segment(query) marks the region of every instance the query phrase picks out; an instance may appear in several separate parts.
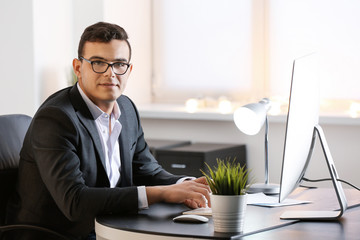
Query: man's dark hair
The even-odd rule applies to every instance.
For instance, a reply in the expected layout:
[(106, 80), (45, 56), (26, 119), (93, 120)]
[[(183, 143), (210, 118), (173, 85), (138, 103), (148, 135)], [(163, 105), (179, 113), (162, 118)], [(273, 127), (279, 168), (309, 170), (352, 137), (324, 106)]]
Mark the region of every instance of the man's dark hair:
[(84, 46), (85, 42), (102, 42), (107, 43), (114, 39), (119, 40), (125, 40), (129, 48), (129, 63), (131, 58), (131, 53), (132, 53), (130, 44), (128, 40), (128, 36), (125, 30), (121, 27), (115, 24), (112, 24), (104, 22), (99, 22), (97, 23), (87, 27), (84, 31), (81, 37), (78, 48), (78, 58), (82, 57), (83, 51)]

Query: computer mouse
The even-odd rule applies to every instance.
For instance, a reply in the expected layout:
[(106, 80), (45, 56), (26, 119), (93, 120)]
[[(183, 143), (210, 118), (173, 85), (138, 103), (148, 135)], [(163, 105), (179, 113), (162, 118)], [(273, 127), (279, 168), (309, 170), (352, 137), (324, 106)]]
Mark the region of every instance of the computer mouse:
[(206, 217), (198, 215), (183, 214), (183, 215), (178, 216), (174, 218), (173, 217), (173, 221), (177, 222), (181, 222), (196, 223), (205, 223), (209, 221), (210, 220)]

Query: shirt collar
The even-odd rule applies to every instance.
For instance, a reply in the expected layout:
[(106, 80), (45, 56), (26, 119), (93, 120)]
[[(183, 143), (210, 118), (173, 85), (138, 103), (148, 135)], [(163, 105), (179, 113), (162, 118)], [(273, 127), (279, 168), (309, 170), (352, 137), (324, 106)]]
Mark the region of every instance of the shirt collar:
[[(91, 101), (83, 91), (77, 82), (77, 87), (79, 91), (81, 96), (85, 102), (90, 111), (92, 115), (95, 120), (105, 113), (105, 112), (101, 110), (98, 106)], [(120, 118), (121, 112), (118, 104), (116, 100), (114, 106), (112, 113), (113, 114), (115, 119), (117, 120)]]

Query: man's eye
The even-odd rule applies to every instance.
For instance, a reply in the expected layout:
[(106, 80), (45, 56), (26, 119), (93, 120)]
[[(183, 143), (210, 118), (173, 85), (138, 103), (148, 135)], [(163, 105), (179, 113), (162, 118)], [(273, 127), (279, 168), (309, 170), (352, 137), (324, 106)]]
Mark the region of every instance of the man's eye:
[(114, 66), (117, 67), (124, 67), (128, 66), (124, 63), (120, 62), (116, 63), (114, 63)]
[(93, 61), (93, 65), (98, 66), (106, 66), (107, 64), (107, 63), (100, 61)]

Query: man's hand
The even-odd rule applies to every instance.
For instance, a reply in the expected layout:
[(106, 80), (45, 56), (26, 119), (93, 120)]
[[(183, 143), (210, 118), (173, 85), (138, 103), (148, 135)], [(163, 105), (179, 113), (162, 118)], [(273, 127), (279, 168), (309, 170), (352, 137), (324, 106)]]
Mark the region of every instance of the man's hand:
[[(184, 204), (188, 206), (189, 207), (194, 209), (199, 207), (203, 207), (204, 206), (199, 206), (196, 201), (195, 201), (191, 199), (188, 199), (184, 201)], [(198, 183), (206, 185), (209, 192), (210, 194), (211, 192), (211, 191), (209, 187), (205, 177), (201, 177), (194, 180), (192, 180)], [(211, 207), (210, 197), (205, 197), (206, 203), (205, 207)]]
[(197, 178), (192, 181), (194, 181), (205, 185), (209, 185), (208, 184), (205, 177), (199, 177), (201, 178)]
[(146, 187), (146, 191), (149, 205), (158, 202), (182, 203), (192, 208), (205, 207), (210, 206), (210, 189), (204, 177), (193, 180), (185, 181), (179, 184), (175, 184), (166, 186), (162, 186)]

